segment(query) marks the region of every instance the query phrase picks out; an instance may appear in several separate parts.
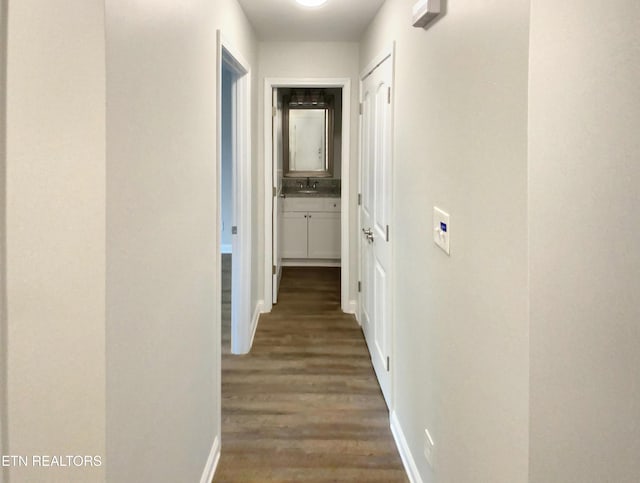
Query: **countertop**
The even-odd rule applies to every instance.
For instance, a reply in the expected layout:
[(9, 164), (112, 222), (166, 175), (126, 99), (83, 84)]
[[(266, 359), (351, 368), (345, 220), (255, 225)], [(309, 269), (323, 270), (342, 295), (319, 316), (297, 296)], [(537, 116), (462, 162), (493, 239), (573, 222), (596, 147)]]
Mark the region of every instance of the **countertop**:
[(341, 198), (341, 192), (333, 189), (319, 189), (312, 193), (301, 193), (295, 189), (291, 190), (286, 189), (282, 192), (284, 197), (291, 198), (295, 197), (300, 198)]

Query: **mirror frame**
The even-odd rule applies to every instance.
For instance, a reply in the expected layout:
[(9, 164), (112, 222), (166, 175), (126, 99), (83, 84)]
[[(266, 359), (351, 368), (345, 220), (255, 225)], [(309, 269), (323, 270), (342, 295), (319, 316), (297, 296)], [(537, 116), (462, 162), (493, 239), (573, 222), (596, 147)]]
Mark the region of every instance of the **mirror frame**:
[(283, 97), (282, 135), (283, 137), (283, 177), (292, 177), (329, 178), (333, 176), (334, 160), (334, 139), (335, 135), (334, 116), (334, 95), (329, 95), (325, 96), (325, 109), (327, 113), (327, 134), (326, 163), (327, 169), (322, 171), (291, 171), (289, 165), (290, 156), (289, 137), (289, 110), (308, 109), (318, 110), (322, 108), (316, 105), (309, 105), (289, 106), (290, 96), (288, 95)]

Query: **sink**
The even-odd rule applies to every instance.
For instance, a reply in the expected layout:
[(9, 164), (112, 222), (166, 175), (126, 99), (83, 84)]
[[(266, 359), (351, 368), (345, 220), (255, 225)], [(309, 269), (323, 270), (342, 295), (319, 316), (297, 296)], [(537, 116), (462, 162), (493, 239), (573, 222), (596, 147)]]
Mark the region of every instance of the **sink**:
[(300, 189), (296, 191), (297, 193), (306, 194), (313, 194), (318, 193), (318, 191), (313, 189)]

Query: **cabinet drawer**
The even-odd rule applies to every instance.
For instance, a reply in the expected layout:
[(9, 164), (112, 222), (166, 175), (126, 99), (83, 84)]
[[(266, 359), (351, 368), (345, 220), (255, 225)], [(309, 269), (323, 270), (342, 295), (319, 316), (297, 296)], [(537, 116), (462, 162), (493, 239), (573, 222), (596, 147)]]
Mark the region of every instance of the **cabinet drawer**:
[(330, 212), (340, 212), (341, 210), (341, 199), (339, 198), (325, 198), (324, 200), (323, 198), (324, 204), (324, 209), (321, 211)]
[(341, 205), (341, 199), (333, 197), (329, 198), (311, 197), (307, 198), (297, 197), (290, 197), (288, 198), (284, 198), (283, 203), (283, 211), (288, 212), (339, 212)]

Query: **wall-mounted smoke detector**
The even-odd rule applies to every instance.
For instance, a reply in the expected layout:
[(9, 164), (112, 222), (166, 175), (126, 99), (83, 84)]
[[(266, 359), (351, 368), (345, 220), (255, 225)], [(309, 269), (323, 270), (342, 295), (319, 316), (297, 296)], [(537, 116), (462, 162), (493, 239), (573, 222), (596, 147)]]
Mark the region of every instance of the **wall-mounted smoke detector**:
[(305, 7), (317, 7), (321, 6), (327, 2), (327, 0), (296, 0), (297, 3)]
[(420, 0), (413, 6), (413, 26), (419, 28), (424, 28), (441, 14), (441, 0)]

